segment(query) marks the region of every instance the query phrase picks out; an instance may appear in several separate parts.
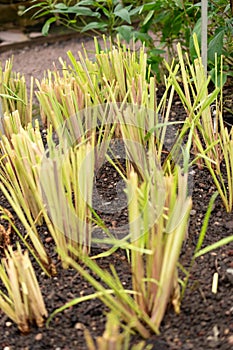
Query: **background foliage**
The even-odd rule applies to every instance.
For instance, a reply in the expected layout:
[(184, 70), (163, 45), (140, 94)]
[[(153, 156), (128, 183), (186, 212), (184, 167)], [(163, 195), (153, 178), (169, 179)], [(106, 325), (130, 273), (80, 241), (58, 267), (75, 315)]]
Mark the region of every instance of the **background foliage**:
[[(124, 40), (129, 43), (132, 40), (139, 41), (145, 44), (148, 50), (148, 61), (151, 65), (153, 72), (157, 73), (158, 80), (162, 76), (161, 69), (161, 63), (165, 55), (169, 62), (176, 56), (176, 45), (179, 41), (183, 48), (190, 53), (192, 59), (196, 58), (192, 37), (194, 31), (197, 35), (200, 44), (201, 36), (201, 2), (194, 0), (190, 1), (182, 0), (159, 0), (155, 1), (141, 0), (128, 1), (112, 0), (86, 0), (76, 1), (66, 0), (62, 1), (56, 0), (47, 0), (39, 2), (36, 0), (31, 0), (32, 6), (24, 12), (37, 9), (33, 16), (37, 18), (43, 17), (47, 18), (42, 29), (42, 34), (47, 35), (52, 24), (57, 23), (61, 24), (80, 32), (91, 32), (97, 35), (105, 33), (113, 38), (118, 34)], [(208, 14), (209, 18), (208, 37), (209, 46), (208, 51), (208, 68), (214, 79), (215, 52), (216, 53), (220, 69), (220, 55), (226, 56), (224, 68), (226, 75), (232, 75), (233, 53), (233, 43), (232, 39), (233, 33), (233, 17), (232, 2), (228, 0), (210, 0), (209, 5)]]

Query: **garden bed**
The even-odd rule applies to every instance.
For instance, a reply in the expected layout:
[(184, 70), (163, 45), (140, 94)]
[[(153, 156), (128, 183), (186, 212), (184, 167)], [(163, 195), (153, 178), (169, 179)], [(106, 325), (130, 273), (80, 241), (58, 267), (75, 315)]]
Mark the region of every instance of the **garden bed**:
[[(233, 243), (200, 257), (195, 261), (181, 307), (181, 313), (177, 316), (172, 309), (168, 309), (160, 330), (161, 334), (157, 336), (153, 335), (146, 343), (153, 345), (152, 349), (160, 350), (191, 349), (212, 349), (230, 350), (233, 346), (233, 287), (226, 273), (227, 268), (233, 268)], [(89, 302), (78, 304), (55, 316), (51, 321), (49, 330), (45, 327), (39, 329), (33, 327), (28, 335), (21, 335), (16, 325), (0, 312), (0, 344), (2, 349), (23, 350), (30, 349), (52, 349), (60, 350), (87, 349), (83, 333), (84, 327), (88, 328), (94, 338), (103, 334), (106, 319), (104, 314), (107, 310), (100, 301), (97, 299)], [(46, 306), (49, 314), (57, 308), (76, 297), (94, 292), (93, 288), (73, 270), (64, 270), (53, 251), (54, 245), (45, 227), (41, 227), (40, 231), (44, 238), (44, 243), (57, 268), (57, 277), (47, 278), (35, 264), (37, 275)], [(31, 48), (27, 47), (19, 51), (12, 50), (1, 54), (0, 59), (2, 63), (14, 53), (14, 70), (25, 74), (28, 82), (31, 75), (41, 80), (45, 69), (53, 69), (53, 61), (59, 70), (58, 56), (66, 60), (66, 53), (70, 48), (75, 55), (81, 47), (81, 42), (76, 39), (64, 42), (59, 42)], [(194, 251), (211, 195), (216, 191), (212, 178), (207, 170), (199, 170), (196, 166), (192, 168), (193, 176), (193, 188), (192, 193), (193, 203), (187, 240), (184, 244), (181, 257), (181, 262), (187, 269), (190, 263), (190, 259)], [(223, 238), (233, 234), (233, 213), (227, 214), (219, 196), (215, 202), (204, 243), (204, 245), (209, 245)], [(125, 253), (120, 250), (109, 257), (99, 260), (100, 267), (107, 270), (110, 264), (114, 265), (122, 282), (130, 289), (130, 272)], [(114, 198), (116, 183), (118, 179), (114, 171), (103, 168), (98, 181), (98, 190), (108, 197)], [(125, 212), (121, 215), (112, 215), (106, 219), (108, 225), (114, 228), (122, 225), (125, 221)], [(172, 117), (178, 120), (182, 119), (183, 110), (180, 102), (175, 99), (172, 109)], [(212, 293), (212, 280), (215, 272), (219, 273), (219, 280), (217, 294)], [(0, 201), (2, 207), (10, 208), (2, 195)], [(134, 335), (131, 342), (135, 344), (141, 340), (140, 336)], [(85, 46), (90, 52), (93, 48), (93, 42), (86, 42)], [(233, 94), (232, 85), (226, 91), (227, 99)], [(19, 229), (21, 225), (16, 222)], [(232, 122), (228, 119), (228, 123)]]

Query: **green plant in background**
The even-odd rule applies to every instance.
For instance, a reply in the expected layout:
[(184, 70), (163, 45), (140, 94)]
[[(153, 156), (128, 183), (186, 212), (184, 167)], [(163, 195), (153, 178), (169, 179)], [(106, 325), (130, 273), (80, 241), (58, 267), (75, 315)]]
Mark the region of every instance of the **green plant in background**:
[(45, 319), (48, 315), (38, 283), (27, 251), (23, 252), (19, 244), (15, 252), (10, 245), (6, 251), (6, 258), (2, 259), (2, 263), (0, 266), (0, 278), (7, 292), (6, 294), (0, 289), (0, 307), (8, 317), (14, 321), (18, 326), (19, 330), (23, 333), (28, 333), (30, 329), (30, 325), (35, 322), (38, 327), (42, 327)]
[[(197, 33), (200, 48), (201, 46), (201, 2), (191, 1), (162, 1), (151, 2), (143, 4), (139, 12), (140, 26), (133, 34), (134, 37), (144, 41), (148, 50), (148, 63), (150, 63), (153, 71), (160, 77), (159, 68), (161, 69), (162, 57), (166, 54), (169, 64), (174, 56), (176, 58), (176, 45), (178, 41), (184, 49), (188, 50), (192, 61), (196, 58), (196, 51), (192, 39), (193, 33)], [(209, 1), (208, 15), (208, 70), (211, 76), (212, 80), (216, 79), (215, 72), (215, 54), (217, 54), (218, 68), (220, 73), (220, 57), (224, 54), (224, 83), (227, 76), (232, 75), (232, 66), (233, 62), (232, 51), (233, 19), (229, 0), (221, 0), (219, 1)]]
[[(157, 74), (157, 79), (163, 79), (164, 70), (162, 64), (165, 54), (169, 62), (176, 56), (176, 44), (179, 42), (184, 49), (189, 50), (192, 60), (197, 56), (193, 46), (192, 35), (195, 31), (200, 41), (201, 27), (201, 2), (192, 1), (168, 0), (158, 0), (154, 2), (144, 1), (137, 1), (135, 2), (114, 0), (106, 1), (83, 0), (78, 2), (66, 1), (62, 2), (47, 0), (31, 6), (27, 11), (34, 8), (39, 8), (38, 12), (33, 16), (39, 17), (50, 16), (46, 21), (41, 32), (47, 34), (52, 23), (58, 21), (62, 24), (81, 32), (92, 31), (97, 35), (105, 33), (113, 38), (118, 34), (129, 43), (131, 39), (138, 40), (147, 47), (148, 57), (148, 62), (151, 66), (152, 71)], [(225, 55), (225, 61), (224, 66), (225, 76), (231, 75), (233, 59), (232, 52), (233, 19), (229, 0), (209, 1), (209, 23), (208, 38), (209, 42), (208, 55), (208, 69), (213, 79), (215, 79), (214, 69), (215, 63), (215, 53), (217, 53), (219, 65), (221, 55)]]
[(153, 2), (148, 2), (142, 5), (139, 12), (140, 24), (133, 35), (137, 39), (141, 41), (145, 41), (145, 44), (148, 49), (148, 62), (151, 66), (152, 71), (158, 75), (158, 79), (163, 78), (160, 73), (164, 56), (165, 55), (169, 63), (171, 62), (173, 57), (176, 57), (176, 45), (178, 42), (184, 47), (188, 47), (192, 29), (200, 15), (199, 8), (194, 6), (194, 1), (179, 1), (160, 0)]
[[(222, 74), (222, 81), (223, 85), (226, 82), (227, 76), (233, 76), (232, 70), (233, 60), (233, 43), (232, 39), (233, 35), (233, 19), (231, 6), (230, 1), (226, 0), (221, 0), (217, 1), (208, 1), (208, 49), (207, 56), (208, 71), (211, 76), (212, 80), (219, 85), (220, 83), (220, 74)], [(196, 33), (200, 47), (201, 45), (201, 20), (199, 19), (196, 23), (193, 29), (193, 33)], [(190, 36), (189, 50), (190, 56), (193, 61), (197, 56), (195, 47), (193, 41), (193, 35)], [(222, 54), (224, 57), (224, 64), (222, 67), (221, 58)], [(216, 77), (216, 61), (217, 63), (217, 70), (218, 74)], [(194, 6), (200, 6), (200, 2), (198, 4)]]
[(47, 1), (39, 2), (36, 0), (31, 2), (36, 4), (28, 8), (24, 13), (37, 8), (39, 9), (33, 16), (33, 18), (38, 18), (46, 16), (49, 16), (42, 29), (42, 34), (47, 35), (51, 24), (58, 21), (65, 26), (81, 32), (91, 31), (98, 35), (105, 32), (113, 38), (118, 33), (122, 35), (123, 39), (129, 41), (132, 20), (139, 11), (138, 7), (133, 8), (133, 5), (123, 6), (121, 1), (117, 0), (103, 0), (97, 1), (93, 0), (69, 1), (65, 1), (61, 2), (48, 0)]

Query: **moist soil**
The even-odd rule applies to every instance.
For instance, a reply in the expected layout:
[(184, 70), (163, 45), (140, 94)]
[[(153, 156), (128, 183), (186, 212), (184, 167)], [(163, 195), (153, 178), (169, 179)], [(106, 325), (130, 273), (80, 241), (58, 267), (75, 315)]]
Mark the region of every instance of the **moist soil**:
[[(233, 348), (233, 286), (225, 270), (233, 267), (233, 242), (196, 259), (190, 271), (190, 278), (182, 301), (180, 315), (175, 314), (172, 307), (168, 307), (160, 329), (160, 335), (153, 335), (145, 342), (152, 345), (152, 349), (161, 350), (194, 349), (198, 350), (215, 349), (229, 350)], [(97, 299), (75, 305), (56, 315), (52, 320), (49, 327), (36, 328), (32, 326), (29, 334), (25, 335), (21, 334), (15, 324), (0, 310), (0, 349), (25, 350), (42, 349), (71, 350), (88, 349), (84, 337), (84, 328), (87, 328), (95, 339), (103, 334), (105, 326), (107, 308)], [(49, 255), (56, 267), (57, 275), (49, 278), (33, 263), (46, 306), (49, 314), (69, 301), (80, 296), (88, 295), (94, 292), (93, 288), (73, 269), (63, 269), (54, 250), (54, 244), (46, 229), (43, 225), (39, 231)], [(75, 55), (81, 47), (81, 39), (72, 39), (43, 45), (4, 52), (0, 55), (0, 59), (2, 63), (14, 54), (14, 70), (24, 74), (28, 83), (31, 75), (39, 79), (43, 77), (45, 69), (54, 69), (54, 65), (59, 69), (59, 56), (66, 60), (66, 52), (71, 49)], [(185, 268), (189, 268), (210, 199), (216, 189), (209, 173), (205, 168), (200, 170), (195, 165), (192, 169), (191, 190), (193, 202), (187, 238), (183, 246), (180, 261)], [(220, 197), (217, 197), (213, 208), (204, 242), (204, 247), (226, 237), (233, 235), (233, 213), (226, 213)], [(105, 163), (96, 175), (96, 190), (103, 203), (116, 200), (119, 177), (112, 165)], [(123, 284), (129, 288), (131, 283), (130, 270), (125, 252), (120, 249), (108, 257), (97, 259), (102, 269), (109, 269), (110, 264), (114, 265)], [(121, 204), (117, 210), (105, 213), (101, 205), (99, 209), (105, 222), (113, 231), (127, 224), (127, 209)], [(178, 120), (184, 118), (184, 112), (179, 101), (175, 99), (172, 110), (172, 118)], [(212, 293), (212, 282), (215, 271), (220, 276), (216, 295)], [(0, 205), (12, 211), (3, 195), (0, 195)], [(232, 84), (225, 91), (226, 100), (232, 99)], [(93, 49), (93, 41), (85, 41), (85, 45), (90, 54)], [(137, 344), (141, 339), (139, 335), (133, 334), (131, 344)], [(92, 249), (92, 256), (104, 250), (97, 247)], [(23, 233), (23, 228), (16, 218), (16, 225)], [(226, 115), (227, 123), (231, 123), (231, 118)], [(13, 235), (12, 240), (17, 240)]]

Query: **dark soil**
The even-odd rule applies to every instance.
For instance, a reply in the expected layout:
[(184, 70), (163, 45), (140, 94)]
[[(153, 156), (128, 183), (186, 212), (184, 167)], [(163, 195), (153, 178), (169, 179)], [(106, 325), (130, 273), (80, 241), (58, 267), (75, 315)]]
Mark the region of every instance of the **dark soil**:
[[(168, 308), (160, 329), (160, 336), (152, 335), (147, 344), (153, 344), (153, 349), (158, 350), (168, 349), (173, 350), (180, 349), (184, 350), (193, 349), (199, 350), (214, 349), (229, 350), (233, 348), (233, 287), (226, 274), (226, 268), (233, 268), (233, 243), (200, 257), (196, 260), (192, 268), (189, 281), (181, 307), (180, 315), (175, 314), (172, 308)], [(62, 350), (87, 349), (83, 332), (84, 327), (88, 328), (94, 338), (103, 334), (105, 325), (107, 308), (97, 299), (84, 303), (78, 304), (55, 316), (52, 320), (48, 329), (44, 327), (40, 329), (32, 327), (29, 334), (23, 335), (18, 331), (17, 326), (0, 311), (0, 343), (1, 349), (8, 350), (51, 349)], [(42, 227), (40, 231), (49, 254), (56, 266), (57, 276), (49, 278), (34, 264), (47, 309), (49, 314), (67, 302), (79, 296), (91, 294), (95, 290), (72, 269), (66, 270), (62, 269), (55, 253), (53, 243), (47, 232), (46, 227)], [(180, 261), (187, 269), (190, 265), (190, 261), (196, 245), (203, 221), (211, 196), (216, 190), (211, 177), (207, 170), (193, 167), (192, 192), (193, 204), (189, 227), (189, 233), (183, 248)], [(75, 40), (63, 42), (15, 51), (6, 52), (0, 56), (2, 63), (14, 53), (15, 70), (25, 74), (29, 81), (30, 74), (41, 79), (44, 69), (52, 68), (52, 62), (58, 62), (58, 57), (66, 58), (66, 51), (71, 48), (74, 53), (80, 48), (80, 43)], [(219, 196), (214, 205), (204, 243), (206, 245), (216, 242), (222, 238), (233, 235), (233, 213), (227, 214)], [(118, 178), (114, 170), (106, 164), (97, 175), (97, 191), (104, 201), (114, 200), (117, 193), (116, 189)], [(119, 250), (109, 257), (97, 260), (103, 269), (108, 269), (109, 264), (114, 264), (121, 280), (126, 286), (130, 286), (130, 271), (124, 251)], [(104, 216), (105, 223), (114, 230), (126, 224), (127, 212), (122, 206), (117, 211)], [(212, 293), (212, 279), (215, 272), (219, 273), (219, 281), (217, 294)], [(182, 118), (182, 108), (177, 101), (173, 107), (173, 118)], [(0, 205), (10, 209), (4, 197), (0, 196)], [(137, 335), (133, 335), (131, 343), (135, 344), (142, 339)], [(232, 96), (233, 91), (229, 89), (225, 96)], [(101, 251), (97, 248), (93, 248), (92, 255)], [(20, 223), (16, 222), (17, 228), (22, 229)], [(92, 44), (88, 42), (88, 47), (92, 49)], [(99, 206), (100, 212), (105, 210)]]

